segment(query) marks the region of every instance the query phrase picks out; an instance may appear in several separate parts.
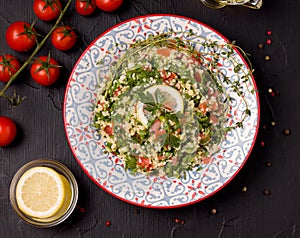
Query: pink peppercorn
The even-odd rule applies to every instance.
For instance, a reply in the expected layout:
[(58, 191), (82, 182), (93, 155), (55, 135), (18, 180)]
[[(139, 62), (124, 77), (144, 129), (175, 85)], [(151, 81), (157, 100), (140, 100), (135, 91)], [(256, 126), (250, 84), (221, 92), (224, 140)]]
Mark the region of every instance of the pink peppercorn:
[(175, 220), (173, 220), (177, 223), (180, 223), (181, 220), (179, 218), (175, 218)]
[(80, 206), (79, 210), (81, 213), (85, 213), (86, 211), (86, 209), (81, 207)]
[(106, 221), (105, 224), (105, 226), (109, 227), (110, 225), (111, 227), (111, 222), (110, 221)]
[(271, 39), (267, 39), (266, 42), (267, 45), (271, 45), (272, 41)]

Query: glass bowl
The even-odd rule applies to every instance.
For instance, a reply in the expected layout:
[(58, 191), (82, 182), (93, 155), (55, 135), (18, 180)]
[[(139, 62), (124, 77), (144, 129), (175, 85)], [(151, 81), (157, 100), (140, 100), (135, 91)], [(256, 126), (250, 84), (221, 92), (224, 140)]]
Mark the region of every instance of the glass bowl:
[[(48, 159), (39, 159), (30, 162), (22, 166), (16, 173), (13, 178), (11, 182), (10, 189), (10, 201), (15, 211), (19, 217), (29, 224), (33, 226), (44, 228), (51, 227), (59, 224), (66, 220), (71, 214), (75, 208), (77, 203), (78, 197), (78, 186), (74, 176), (70, 170), (63, 164), (57, 161)], [(69, 204), (64, 204), (60, 211), (55, 214), (51, 217), (47, 218), (37, 218), (31, 217), (22, 212), (19, 207), (17, 203), (16, 196), (16, 188), (19, 180), (24, 173), (31, 168), (39, 166), (51, 168), (64, 177), (65, 177), (70, 185), (70, 195), (71, 195)]]

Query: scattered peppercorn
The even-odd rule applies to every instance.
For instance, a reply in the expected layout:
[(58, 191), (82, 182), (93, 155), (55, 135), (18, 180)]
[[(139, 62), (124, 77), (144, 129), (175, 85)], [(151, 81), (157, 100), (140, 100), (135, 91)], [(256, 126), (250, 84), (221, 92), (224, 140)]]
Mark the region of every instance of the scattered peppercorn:
[(267, 128), (267, 127), (264, 123), (263, 128), (265, 131)]
[(86, 211), (86, 209), (81, 207), (80, 206), (79, 210), (81, 213), (85, 213)]
[(267, 45), (271, 45), (272, 41), (271, 39), (267, 39), (266, 42)]
[(275, 121), (271, 121), (271, 125), (274, 126), (276, 125), (276, 122)]
[(185, 221), (184, 220), (179, 218), (175, 218), (174, 220), (176, 224), (177, 223), (183, 225), (185, 224)]
[(264, 195), (270, 196), (269, 195), (271, 194), (269, 189), (264, 189)]
[(246, 192), (247, 191), (247, 187), (245, 185), (242, 189), (242, 192)]
[(287, 129), (286, 128), (283, 132), (284, 135), (291, 135), (291, 130)]
[(258, 43), (258, 48), (261, 49), (265, 46), (261, 43), (259, 45)]
[(271, 193), (269, 189), (264, 189), (263, 192), (264, 195), (269, 196)]
[(273, 89), (271, 87), (270, 89), (269, 87), (268, 92), (273, 98), (275, 95), (275, 93)]
[(106, 221), (105, 224), (105, 226), (109, 227), (110, 225), (111, 227), (111, 222), (110, 221)]
[(263, 58), (267, 61), (268, 61), (272, 58), (271, 57), (267, 55)]
[(266, 165), (266, 167), (271, 167), (272, 165), (272, 163), (271, 162), (267, 162)]
[(217, 211), (216, 209), (212, 209), (211, 212), (212, 215), (214, 215), (218, 212)]
[(270, 89), (269, 87), (268, 92), (273, 98), (275, 95), (275, 93), (273, 89), (271, 87)]
[(81, 207), (78, 205), (76, 205), (76, 209), (80, 210), (79, 211), (79, 212), (84, 213), (86, 212), (86, 209), (82, 207)]

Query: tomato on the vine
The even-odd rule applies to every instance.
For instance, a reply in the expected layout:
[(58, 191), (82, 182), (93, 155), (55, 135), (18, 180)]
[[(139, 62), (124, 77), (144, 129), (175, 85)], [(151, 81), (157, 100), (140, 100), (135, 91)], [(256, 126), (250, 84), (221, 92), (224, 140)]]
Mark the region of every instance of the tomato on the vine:
[(17, 131), (17, 128), (14, 122), (9, 118), (4, 116), (0, 116), (0, 147), (3, 147), (8, 145), (15, 139)]
[(39, 84), (43, 86), (49, 86), (55, 83), (58, 79), (60, 75), (60, 67), (57, 61), (52, 58), (51, 58), (49, 54), (48, 56), (41, 56), (34, 61), (31, 67), (30, 72), (33, 79)]
[(19, 70), (20, 66), (20, 64), (18, 60), (13, 56), (9, 54), (5, 54), (0, 56), (0, 81), (3, 82), (8, 82), (12, 75), (13, 75)]
[(51, 38), (52, 43), (54, 47), (60, 50), (68, 50), (72, 48), (76, 43), (77, 39), (77, 36), (74, 30), (69, 26), (64, 26), (60, 27), (57, 27), (53, 32)]
[(87, 15), (91, 15), (95, 10), (96, 9), (95, 0), (76, 0), (75, 7), (76, 11), (80, 14), (85, 16)]
[(56, 19), (57, 19), (61, 12), (61, 2), (58, 0), (34, 0), (33, 5), (33, 10), (36, 16), (40, 19), (44, 21), (50, 21)]
[(98, 8), (104, 11), (110, 12), (113, 11), (117, 10), (121, 5), (123, 1), (124, 0), (96, 0), (96, 4)]
[(6, 41), (9, 47), (16, 51), (23, 52), (27, 51), (34, 47), (36, 44), (36, 32), (32, 25), (24, 21), (19, 21), (12, 23), (8, 28), (6, 32)]

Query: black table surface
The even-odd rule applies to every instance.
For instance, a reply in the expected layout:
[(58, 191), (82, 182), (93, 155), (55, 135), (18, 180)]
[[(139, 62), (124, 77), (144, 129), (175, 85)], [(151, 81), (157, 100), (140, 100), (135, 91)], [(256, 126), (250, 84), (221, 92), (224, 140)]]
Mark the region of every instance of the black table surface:
[[(227, 237), (272, 237), (277, 238), (300, 237), (300, 180), (300, 158), (299, 154), (300, 136), (300, 113), (299, 109), (300, 95), (299, 61), (300, 47), (299, 41), (300, 35), (300, 0), (265, 0), (262, 8), (257, 10), (241, 7), (229, 7), (218, 10), (208, 9), (198, 0), (124, 0), (124, 4), (117, 12), (107, 13), (97, 10), (92, 16), (84, 17), (75, 12), (74, 1), (63, 20), (63, 24), (74, 26), (79, 36), (78, 43), (71, 51), (63, 52), (54, 49), (49, 40), (37, 55), (47, 55), (49, 51), (54, 58), (58, 60), (63, 67), (63, 72), (58, 83), (50, 87), (39, 86), (30, 77), (29, 68), (25, 69), (9, 90), (10, 94), (15, 91), (27, 98), (19, 107), (11, 108), (4, 99), (0, 97), (0, 115), (10, 117), (16, 122), (18, 129), (17, 137), (13, 144), (0, 150), (0, 237), (111, 237), (115, 238), (168, 237), (210, 237), (214, 238)], [(153, 13), (168, 13), (189, 17), (207, 24), (238, 44), (248, 53), (255, 69), (254, 75), (258, 87), (261, 106), (261, 117), (259, 133), (253, 150), (247, 162), (240, 172), (226, 187), (210, 198), (190, 206), (176, 209), (159, 210), (139, 207), (124, 202), (108, 194), (92, 182), (77, 163), (68, 144), (65, 133), (62, 112), (65, 88), (71, 71), (75, 63), (85, 49), (98, 35), (119, 22), (138, 16)], [(44, 229), (36, 228), (27, 224), (16, 215), (9, 201), (9, 188), (12, 177), (21, 166), (30, 161), (40, 158), (48, 158), (57, 160), (67, 165), (76, 177), (79, 187), (79, 199), (77, 207), (69, 219), (56, 227)], [(17, 53), (10, 49), (5, 42), (5, 32), (8, 26), (15, 21), (20, 20), (31, 22), (36, 19), (36, 27), (42, 35), (46, 34), (52, 24), (37, 19), (32, 10), (32, 1), (13, 0), (0, 2), (0, 43), (1, 53), (9, 53), (15, 55), (23, 62), (28, 58), (29, 53)], [(288, 136), (282, 132), (287, 129), (292, 133)], [(185, 224), (180, 224), (177, 219), (181, 219)], [(271, 60), (265, 60), (265, 56), (269, 56)], [(212, 209), (216, 209), (216, 214), (212, 214)], [(105, 225), (107, 221), (111, 222), (110, 226)], [(265, 42), (271, 39), (271, 45)], [(263, 49), (257, 46), (263, 43)], [(271, 194), (265, 195), (266, 189)], [(269, 93), (271, 88), (275, 94)], [(242, 191), (245, 186), (248, 191)]]

